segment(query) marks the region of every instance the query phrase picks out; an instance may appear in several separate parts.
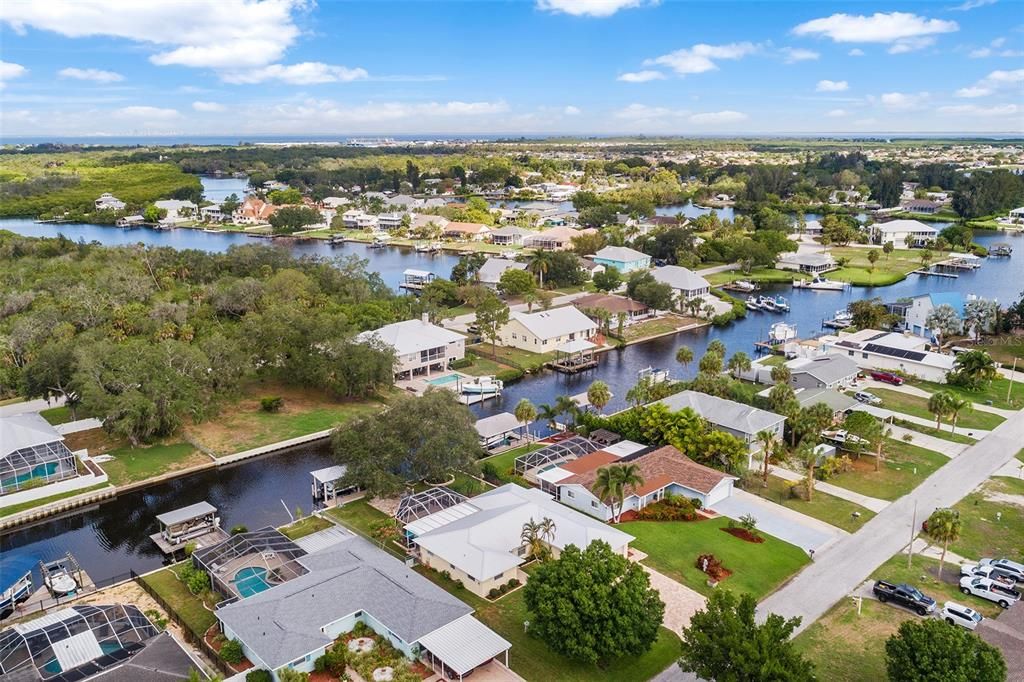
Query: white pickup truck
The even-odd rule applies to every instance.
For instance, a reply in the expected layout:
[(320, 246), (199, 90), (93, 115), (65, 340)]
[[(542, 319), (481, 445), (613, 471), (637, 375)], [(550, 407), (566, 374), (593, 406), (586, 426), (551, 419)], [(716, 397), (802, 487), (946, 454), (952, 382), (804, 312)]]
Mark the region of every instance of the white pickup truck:
[(1020, 593), (1004, 584), (995, 581), (989, 578), (973, 576), (965, 576), (960, 579), (960, 590), (965, 594), (977, 596), (998, 603), (1003, 609), (1008, 608), (1020, 599)]
[(1016, 582), (1013, 576), (999, 567), (991, 564), (982, 565), (968, 564), (963, 564), (960, 568), (960, 573), (961, 577), (981, 577), (990, 579), (1012, 589), (1015, 587)]

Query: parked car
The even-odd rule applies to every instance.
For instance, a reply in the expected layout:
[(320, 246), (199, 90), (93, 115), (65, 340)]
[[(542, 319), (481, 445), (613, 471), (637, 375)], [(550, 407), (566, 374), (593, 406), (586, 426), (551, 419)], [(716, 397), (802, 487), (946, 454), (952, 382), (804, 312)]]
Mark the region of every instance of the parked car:
[(974, 631), (983, 619), (982, 615), (976, 611), (966, 606), (961, 605), (954, 602), (946, 602), (942, 610), (939, 615), (944, 620), (953, 625), (958, 625), (966, 629)]
[(870, 375), (872, 379), (885, 383), (897, 386), (901, 385), (906, 381), (901, 377), (891, 372), (877, 371), (872, 371)]
[(982, 558), (978, 564), (983, 566), (990, 565), (996, 566), (1007, 574), (1012, 576), (1018, 582), (1024, 582), (1024, 564), (1004, 558), (995, 559), (991, 558)]
[(983, 565), (965, 564), (960, 567), (960, 576), (964, 576), (983, 577), (988, 578), (1012, 588), (1015, 586), (1016, 578), (1012, 572), (991, 564)]
[(920, 592), (917, 588), (906, 584), (894, 584), (880, 579), (874, 584), (873, 591), (880, 602), (885, 603), (890, 601), (914, 611), (923, 617), (935, 611), (936, 607), (936, 601)]
[(1020, 593), (1015, 590), (989, 578), (971, 576), (961, 577), (960, 584), (961, 593), (977, 596), (997, 603), (1004, 609), (1019, 601)]
[(865, 391), (860, 391), (855, 393), (853, 397), (859, 402), (872, 405), (878, 405), (882, 403), (881, 399), (872, 393)]

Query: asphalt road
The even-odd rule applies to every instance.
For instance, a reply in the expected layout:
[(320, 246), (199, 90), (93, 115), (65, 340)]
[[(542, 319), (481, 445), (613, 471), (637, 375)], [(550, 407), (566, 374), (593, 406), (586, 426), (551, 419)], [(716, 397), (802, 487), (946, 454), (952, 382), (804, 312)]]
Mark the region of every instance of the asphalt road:
[(758, 609), (758, 617), (762, 622), (771, 612), (788, 618), (798, 616), (803, 619), (797, 633), (819, 618), (833, 605), (856, 589), (877, 567), (902, 550), (910, 541), (915, 505), (917, 509), (916, 520), (918, 525), (937, 508), (952, 506), (1015, 456), (1024, 446), (1024, 410), (1009, 418), (986, 437), (940, 468), (912, 492), (893, 503), (868, 522), (857, 532), (840, 540), (816, 557), (815, 561), (789, 583), (762, 602)]

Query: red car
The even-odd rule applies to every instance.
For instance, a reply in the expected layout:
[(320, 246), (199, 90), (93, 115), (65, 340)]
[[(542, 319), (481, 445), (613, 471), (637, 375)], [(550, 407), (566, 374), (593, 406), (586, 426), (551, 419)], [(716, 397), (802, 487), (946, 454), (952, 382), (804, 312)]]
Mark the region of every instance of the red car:
[(888, 372), (871, 372), (871, 378), (875, 380), (897, 386), (899, 386), (903, 384), (905, 380), (901, 377), (895, 374)]

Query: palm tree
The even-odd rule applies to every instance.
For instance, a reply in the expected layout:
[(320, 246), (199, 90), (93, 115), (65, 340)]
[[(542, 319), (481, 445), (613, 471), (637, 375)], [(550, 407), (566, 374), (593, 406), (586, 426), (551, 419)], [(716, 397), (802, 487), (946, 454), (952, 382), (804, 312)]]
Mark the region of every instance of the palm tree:
[(726, 356), (727, 350), (725, 344), (719, 339), (713, 339), (708, 345), (705, 352), (712, 352), (724, 358)]
[(931, 540), (942, 543), (943, 548), (941, 556), (938, 576), (940, 580), (949, 542), (958, 541), (961, 530), (961, 520), (958, 512), (949, 508), (944, 508), (935, 510), (928, 519), (926, 534)]
[(530, 438), (530, 432), (529, 427), (531, 423), (537, 419), (538, 415), (537, 409), (528, 398), (523, 398), (517, 404), (514, 411), (514, 415), (516, 419), (525, 425), (528, 442)]
[(703, 312), (706, 319), (710, 319), (714, 317), (715, 313), (715, 308), (710, 303), (703, 305)]
[(587, 392), (587, 400), (601, 413), (612, 397), (610, 389), (606, 382), (598, 380), (592, 383)]
[(611, 467), (616, 470), (615, 475), (619, 484), (619, 501), (618, 512), (613, 519), (618, 522), (622, 512), (627, 488), (633, 491), (645, 483), (638, 465), (634, 464), (624, 464)]
[(751, 360), (748, 355), (742, 351), (738, 351), (728, 360), (728, 368), (734, 377), (738, 379), (740, 374), (751, 371), (752, 366)]
[(794, 454), (795, 459), (803, 466), (805, 472), (807, 493), (807, 502), (813, 502), (813, 496), (815, 473), (818, 457), (813, 440), (801, 440), (800, 444)]
[(959, 414), (963, 409), (969, 411), (972, 409), (971, 402), (950, 394), (950, 400), (948, 404), (948, 412), (952, 418), (952, 424), (951, 433), (955, 434), (955, 431)]
[(523, 524), (521, 531), (521, 544), (527, 548), (528, 555), (537, 558), (542, 558), (546, 552), (546, 547), (543, 540), (541, 524), (536, 523), (531, 519)]
[(776, 435), (774, 431), (763, 430), (757, 433), (756, 437), (762, 448), (763, 465), (762, 478), (766, 485), (770, 468), (770, 461), (774, 447)]
[(548, 404), (541, 403), (543, 404), (538, 405), (538, 418), (546, 420), (549, 429), (555, 430), (557, 418), (560, 413), (558, 412), (556, 408)]
[(614, 470), (614, 467), (603, 467), (598, 470), (593, 488), (593, 491), (600, 501), (611, 508), (614, 521), (615, 507), (615, 501), (619, 495), (620, 485), (619, 480)]
[(556, 526), (552, 519), (544, 517), (539, 524), (539, 528), (540, 536), (550, 545), (554, 539), (556, 531)]
[(637, 407), (650, 401), (652, 384), (648, 377), (643, 377), (626, 393), (626, 401)]
[(544, 282), (544, 276), (549, 270), (552, 260), (551, 252), (542, 250), (537, 252), (529, 264), (528, 269), (533, 273), (539, 277), (539, 286), (543, 290)]
[(538, 292), (532, 289), (523, 294), (522, 297), (523, 302), (527, 304), (529, 313), (532, 313), (532, 309), (535, 303), (537, 303), (539, 299)]
[(676, 353), (675, 360), (683, 365), (684, 369), (688, 369), (688, 365), (693, 361), (694, 357), (693, 350), (687, 346), (680, 346)]
[(772, 381), (778, 384), (788, 384), (791, 379), (791, 371), (789, 367), (783, 364), (779, 364), (772, 367), (770, 374)]
[(945, 391), (938, 391), (930, 396), (928, 403), (928, 409), (936, 418), (936, 430), (941, 430), (941, 419), (950, 413), (952, 398), (951, 394)]
[(569, 396), (563, 396), (556, 397), (555, 408), (558, 414), (565, 414), (569, 416), (570, 420), (570, 427), (575, 426), (579, 413), (579, 404)]

